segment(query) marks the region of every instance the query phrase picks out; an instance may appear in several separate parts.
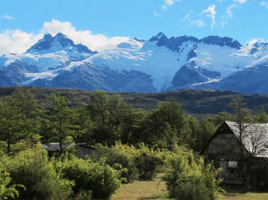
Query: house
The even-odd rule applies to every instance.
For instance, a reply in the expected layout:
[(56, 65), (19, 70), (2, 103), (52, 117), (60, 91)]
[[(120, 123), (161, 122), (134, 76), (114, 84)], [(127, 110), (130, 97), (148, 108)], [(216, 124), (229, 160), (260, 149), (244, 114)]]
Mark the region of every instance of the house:
[[(72, 143), (63, 147), (65, 148), (63, 149), (69, 149), (76, 148), (76, 156), (79, 158), (86, 158), (84, 157), (89, 156), (95, 153), (95, 149), (86, 145), (87, 144), (81, 143)], [(42, 147), (42, 148), (47, 150), (50, 157), (53, 156), (54, 156), (60, 153), (60, 147), (59, 143), (50, 143), (48, 144), (44, 144)]]
[(242, 185), (248, 183), (252, 186), (263, 186), (268, 187), (268, 124), (252, 123), (238, 123), (229, 121), (225, 121), (212, 136), (200, 154), (204, 156), (205, 165), (209, 163), (213, 165), (217, 168), (221, 168), (221, 172), (219, 173), (219, 177), (224, 179), (223, 184), (237, 184)]

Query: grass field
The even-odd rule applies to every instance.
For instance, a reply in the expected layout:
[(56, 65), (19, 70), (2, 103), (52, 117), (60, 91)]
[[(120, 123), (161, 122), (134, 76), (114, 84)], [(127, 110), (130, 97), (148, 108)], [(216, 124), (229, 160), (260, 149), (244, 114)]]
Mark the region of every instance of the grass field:
[[(113, 196), (112, 200), (167, 200), (167, 192), (166, 187), (164, 182), (160, 182), (160, 178), (159, 176), (153, 181), (135, 181), (134, 183), (122, 185), (122, 186), (118, 192)], [(227, 193), (218, 198), (220, 200), (268, 200), (268, 190), (266, 193), (264, 192), (245, 193), (241, 193), (236, 190), (233, 190), (227, 189)]]
[(136, 181), (130, 184), (126, 184), (122, 186), (118, 192), (113, 196), (112, 200), (143, 200), (158, 199), (156, 200), (168, 199), (167, 196), (167, 192), (166, 187), (164, 182), (159, 182), (161, 181), (160, 177), (158, 177), (153, 181)]

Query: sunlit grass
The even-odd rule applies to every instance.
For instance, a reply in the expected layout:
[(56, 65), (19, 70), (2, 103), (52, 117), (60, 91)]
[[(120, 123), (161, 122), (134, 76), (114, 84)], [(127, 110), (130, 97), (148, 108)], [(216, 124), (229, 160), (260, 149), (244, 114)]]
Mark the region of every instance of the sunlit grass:
[[(112, 200), (155, 200), (153, 199), (160, 200), (168, 200), (166, 187), (165, 184), (160, 178), (163, 174), (159, 175), (158, 175), (156, 179), (152, 181), (136, 181), (130, 184), (124, 184), (117, 193), (113, 196)], [(268, 192), (254, 192), (242, 193), (237, 190), (229, 189), (227, 189), (225, 194), (218, 198), (218, 200), (268, 200)]]
[(136, 181), (130, 184), (126, 184), (122, 186), (118, 192), (113, 196), (112, 200), (123, 200), (121, 199), (128, 200), (143, 200), (158, 199), (156, 200), (168, 199), (167, 196), (167, 192), (166, 187), (164, 182), (161, 182), (160, 175), (154, 180), (152, 181)]

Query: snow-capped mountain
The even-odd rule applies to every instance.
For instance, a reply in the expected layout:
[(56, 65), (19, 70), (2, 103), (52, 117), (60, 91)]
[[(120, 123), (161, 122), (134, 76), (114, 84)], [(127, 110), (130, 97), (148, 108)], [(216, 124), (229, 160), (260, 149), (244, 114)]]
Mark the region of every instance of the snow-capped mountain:
[(151, 92), (188, 88), (199, 89), (203, 88), (210, 89), (224, 89), (233, 90), (246, 93), (268, 93), (268, 81), (265, 80), (268, 75), (268, 47), (267, 43), (256, 44), (243, 46), (237, 41), (227, 37), (211, 36), (200, 39), (189, 36), (173, 37), (169, 38), (162, 33), (160, 33), (148, 40), (143, 40), (135, 38), (120, 44), (115, 48), (97, 52), (92, 51), (82, 44), (73, 44), (75, 43), (60, 32), (55, 36), (48, 34), (24, 53), (18, 55), (14, 54), (4, 55), (0, 57), (0, 85), (5, 86), (15, 86), (19, 84), (46, 87), (54, 87), (93, 90), (98, 89), (110, 91)]

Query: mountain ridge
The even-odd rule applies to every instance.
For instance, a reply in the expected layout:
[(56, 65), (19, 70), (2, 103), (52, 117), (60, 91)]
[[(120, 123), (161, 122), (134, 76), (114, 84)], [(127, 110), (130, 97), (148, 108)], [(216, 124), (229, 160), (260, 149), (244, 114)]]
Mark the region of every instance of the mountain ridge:
[[(261, 86), (261, 83), (266, 86), (265, 76), (268, 75), (268, 47), (267, 43), (256, 43), (252, 45), (241, 45), (238, 41), (228, 37), (213, 36), (209, 36), (199, 39), (192, 36), (167, 37), (164, 33), (161, 32), (147, 40), (144, 40), (135, 38), (120, 44), (117, 47), (99, 52), (92, 51), (82, 44), (76, 44), (64, 34), (59, 33), (54, 36), (47, 34), (23, 54), (14, 54), (4, 55), (0, 57), (0, 72), (2, 80), (1, 84), (5, 86), (24, 85), (46, 87), (53, 87), (92, 90), (100, 89), (108, 91), (143, 92), (159, 92), (167, 90), (176, 90), (185, 88), (198, 89), (213, 89), (222, 90), (226, 89), (246, 93), (253, 93), (257, 92), (261, 94), (268, 93), (268, 87)], [(253, 84), (246, 83), (249, 79)]]

